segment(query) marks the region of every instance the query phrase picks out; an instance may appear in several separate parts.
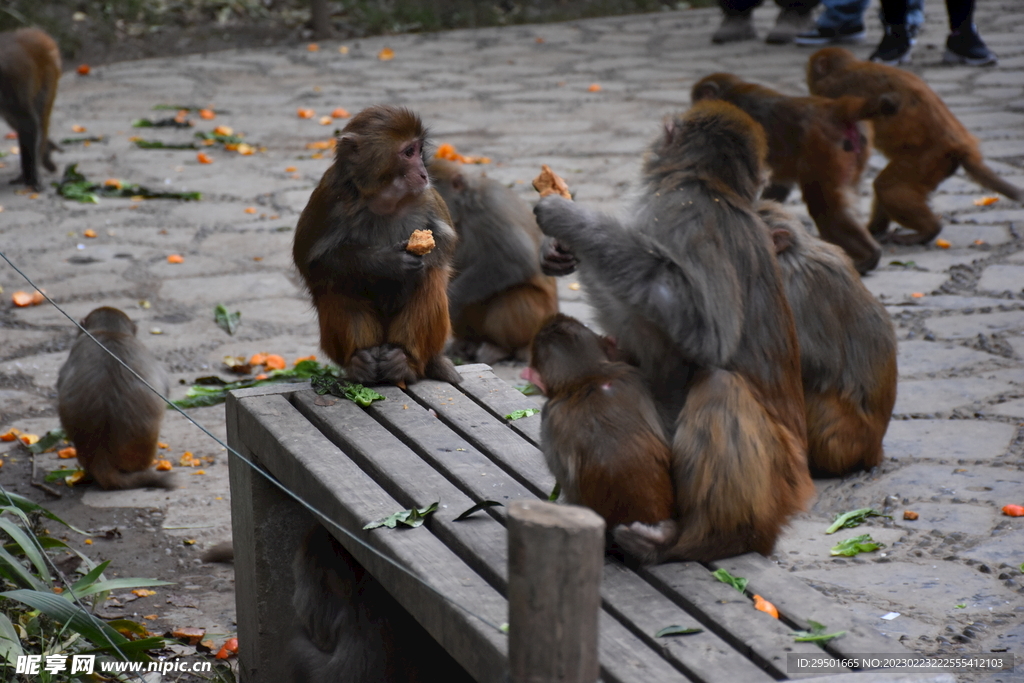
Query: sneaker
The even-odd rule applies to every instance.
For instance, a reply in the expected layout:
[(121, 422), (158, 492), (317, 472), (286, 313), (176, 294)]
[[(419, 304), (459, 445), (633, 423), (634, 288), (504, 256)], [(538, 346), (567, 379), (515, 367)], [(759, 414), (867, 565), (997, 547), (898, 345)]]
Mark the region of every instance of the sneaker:
[(997, 56), (990, 51), (978, 35), (974, 26), (972, 24), (969, 28), (952, 32), (947, 39), (946, 49), (942, 61), (947, 64), (964, 64), (974, 66), (997, 65)]
[(802, 11), (788, 8), (780, 10), (775, 26), (765, 39), (768, 44), (787, 44), (793, 42), (797, 35), (810, 31), (814, 26), (810, 11), (806, 10)]
[(796, 45), (807, 46), (819, 46), (831, 44), (851, 44), (862, 43), (866, 37), (866, 31), (863, 25), (837, 28), (816, 27), (812, 30), (798, 34), (793, 41)]
[(886, 32), (878, 46), (869, 58), (870, 61), (877, 62), (892, 66), (909, 63), (911, 59), (910, 55), (912, 44), (904, 26), (900, 25), (886, 26)]
[(712, 36), (712, 42), (718, 44), (747, 40), (756, 38), (756, 32), (752, 20), (752, 12), (745, 12), (747, 13), (736, 15), (724, 15), (721, 25)]

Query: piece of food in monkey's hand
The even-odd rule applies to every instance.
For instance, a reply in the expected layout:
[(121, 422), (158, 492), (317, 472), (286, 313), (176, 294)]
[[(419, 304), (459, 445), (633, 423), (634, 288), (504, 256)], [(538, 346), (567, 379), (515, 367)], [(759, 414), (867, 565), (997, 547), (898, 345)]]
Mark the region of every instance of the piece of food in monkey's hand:
[(433, 250), (435, 246), (435, 242), (432, 234), (432, 230), (415, 230), (410, 237), (407, 244), (406, 249), (409, 252), (416, 255), (422, 256)]
[(545, 164), (542, 167), (541, 173), (532, 182), (534, 189), (537, 190), (542, 198), (551, 194), (558, 194), (567, 199), (573, 199), (566, 183), (563, 179), (554, 173), (549, 166)]

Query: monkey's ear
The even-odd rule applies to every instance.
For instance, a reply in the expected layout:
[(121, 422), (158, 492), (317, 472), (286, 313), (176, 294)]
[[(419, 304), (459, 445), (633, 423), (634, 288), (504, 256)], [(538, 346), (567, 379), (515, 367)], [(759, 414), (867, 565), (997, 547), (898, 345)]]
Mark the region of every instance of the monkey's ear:
[(775, 254), (782, 254), (793, 246), (793, 238), (792, 234), (788, 229), (782, 228), (776, 228), (771, 230), (771, 236), (775, 249)]
[(671, 116), (666, 116), (663, 121), (664, 135), (666, 143), (671, 143), (678, 127), (675, 118)]
[(695, 102), (706, 99), (715, 99), (719, 96), (720, 90), (718, 84), (712, 81), (708, 81), (695, 88), (692, 93), (691, 100)]
[(453, 189), (460, 192), (465, 189), (466, 185), (464, 176), (460, 173), (457, 173), (451, 177), (450, 183)]
[(359, 147), (359, 142), (358, 138), (355, 134), (350, 133), (342, 135), (337, 138), (336, 147), (339, 154), (351, 154), (356, 152)]
[(829, 72), (828, 59), (827, 55), (818, 55), (816, 56), (812, 56), (810, 63), (810, 72), (816, 77), (823, 77)]

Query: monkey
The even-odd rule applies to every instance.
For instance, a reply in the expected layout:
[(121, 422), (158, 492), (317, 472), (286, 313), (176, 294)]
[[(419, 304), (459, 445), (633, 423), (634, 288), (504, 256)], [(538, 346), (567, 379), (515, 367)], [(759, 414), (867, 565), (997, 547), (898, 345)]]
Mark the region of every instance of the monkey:
[(540, 229), (578, 260), (580, 277), (603, 330), (615, 338), (619, 356), (639, 367), (669, 432), (676, 505), (675, 515), (655, 525), (634, 522), (612, 530), (617, 544), (644, 563), (680, 559), (707, 561), (751, 551), (769, 555), (781, 528), (793, 514), (804, 508), (813, 491), (806, 458), (806, 424), (796, 331), (769, 233), (752, 208), (764, 185), (767, 148), (764, 131), (751, 117), (726, 101), (698, 101), (686, 114), (670, 117), (644, 159), (641, 196), (628, 226), (557, 196), (545, 197), (534, 207)]
[(38, 29), (27, 28), (0, 34), (0, 116), (17, 132), (21, 161), (21, 175), (12, 180), (11, 184), (23, 183), (36, 191), (42, 191), (38, 168), (40, 162), (50, 173), (57, 170), (51, 158), (52, 151), (62, 151), (49, 137), (49, 123), (61, 70), (61, 60), (58, 47), (50, 36)]
[[(334, 163), (325, 173), (299, 218), (293, 246), (293, 260), (307, 287), (319, 318), (320, 344), (327, 355), (345, 369), (349, 380), (365, 384), (388, 383), (403, 386), (425, 377), (458, 383), (462, 378), (442, 352), (450, 332), (447, 292), (451, 263), (457, 240), (446, 206), (430, 183), (424, 162), (428, 135), (418, 116), (406, 108), (373, 105), (353, 117), (337, 139)], [(405, 249), (414, 230), (432, 230), (434, 250), (419, 256)]]
[(809, 234), (802, 224), (775, 201), (761, 201), (757, 212), (770, 230), (785, 284), (787, 298), (794, 315), (799, 343), (808, 437), (808, 462), (813, 476), (840, 476), (879, 465), (883, 456), (882, 442), (890, 420), (896, 396), (897, 376), (897, 346), (894, 327), (883, 305), (865, 288), (844, 251)]
[[(941, 230), (941, 222), (928, 206), (927, 197), (934, 189), (961, 166), (973, 180), (984, 187), (1001, 193), (1015, 201), (1021, 201), (1023, 191), (1001, 178), (984, 163), (977, 141), (952, 114), (940, 98), (921, 78), (910, 72), (882, 64), (860, 60), (843, 48), (829, 47), (817, 51), (808, 59), (807, 82), (812, 94), (828, 97), (850, 95), (871, 98), (890, 91), (899, 99), (899, 115), (874, 119), (875, 145), (890, 161), (874, 180), (874, 204), (867, 228), (873, 236), (901, 245), (924, 244), (935, 238)], [(891, 221), (907, 228), (913, 232), (887, 234)]]
[(233, 541), (225, 541), (216, 544), (206, 549), (201, 556), (202, 563), (222, 563), (233, 562), (234, 558)]
[[(76, 449), (78, 459), (84, 470), (104, 489), (123, 489), (145, 487), (175, 488), (172, 476), (148, 469), (154, 461), (162, 418), (166, 409), (164, 400), (146, 386), (84, 333), (79, 333), (58, 375), (58, 412), (61, 424)], [(160, 363), (136, 337), (137, 327), (123, 311), (112, 307), (100, 307), (90, 312), (81, 323), (83, 328), (164, 396), (169, 392), (169, 380)]]
[(653, 525), (673, 515), (675, 494), (670, 472), (671, 455), (658, 411), (638, 369), (625, 363), (608, 360), (607, 342), (574, 318), (557, 313), (546, 321), (532, 341), (529, 366), (522, 375), (541, 389), (547, 399), (542, 411), (541, 443), (545, 459), (568, 503), (590, 507), (605, 519), (607, 529), (637, 521)]
[(747, 113), (764, 128), (768, 143), (767, 163), (771, 170), (771, 185), (763, 192), (766, 198), (783, 201), (794, 184), (798, 184), (805, 202), (822, 238), (843, 248), (853, 260), (858, 271), (863, 274), (876, 267), (881, 257), (881, 248), (856, 215), (853, 209), (861, 176), (871, 151), (871, 127), (860, 121), (894, 114), (897, 108), (894, 96), (883, 93), (871, 98), (845, 97), (833, 100), (825, 97), (790, 97), (766, 87), (746, 82), (731, 74), (715, 73), (701, 79), (692, 87), (692, 100), (719, 99), (732, 103)]
[(541, 274), (538, 249), (543, 236), (538, 228), (530, 206), (511, 189), (489, 177), (464, 173), (458, 164), (435, 158), (428, 167), (432, 182), (447, 206), (459, 239), (454, 258), (455, 275), (449, 283), (448, 296), (454, 338), (453, 354), (489, 364), (510, 357), (524, 360), (531, 340), (545, 319), (558, 311), (557, 289), (554, 279)]
[(297, 552), (293, 565), (295, 582), (293, 605), (297, 623), (288, 651), (293, 683), (429, 683), (436, 681), (471, 683), (472, 679), (398, 602), (356, 560), (321, 524), (317, 523), (306, 535)]

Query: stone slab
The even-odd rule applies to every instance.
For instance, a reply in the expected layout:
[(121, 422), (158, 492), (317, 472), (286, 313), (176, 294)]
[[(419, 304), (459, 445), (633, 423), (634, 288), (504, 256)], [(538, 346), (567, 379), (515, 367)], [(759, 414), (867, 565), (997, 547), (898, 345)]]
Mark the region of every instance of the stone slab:
[(954, 462), (961, 459), (970, 460), (988, 460), (1004, 455), (1016, 433), (1016, 427), (1004, 423), (969, 420), (894, 420), (890, 423), (883, 443), (887, 457), (896, 460), (913, 459), (940, 460)]

